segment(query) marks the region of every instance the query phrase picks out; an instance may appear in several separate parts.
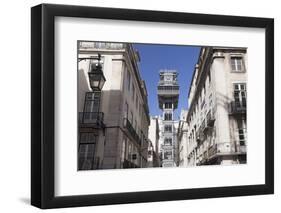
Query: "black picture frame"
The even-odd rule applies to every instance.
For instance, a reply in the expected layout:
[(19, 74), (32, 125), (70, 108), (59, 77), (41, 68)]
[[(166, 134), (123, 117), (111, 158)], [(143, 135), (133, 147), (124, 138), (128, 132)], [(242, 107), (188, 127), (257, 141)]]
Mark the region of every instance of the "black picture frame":
[[(74, 6), (46, 4), (42, 4), (31, 8), (31, 125), (31, 204), (42, 209), (53, 208), (99, 205), (131, 203), (163, 201), (204, 198), (211, 198), (268, 194), (274, 193), (274, 20), (269, 18), (264, 18), (232, 16), (200, 14), (141, 10), (119, 9), (96, 7)], [(225, 26), (231, 26), (257, 28), (261, 28), (265, 29), (266, 40), (265, 55), (265, 104), (265, 166), (265, 184), (257, 185), (235, 186), (231, 186), (208, 188), (186, 189), (155, 191), (86, 195), (54, 197), (55, 184), (54, 179), (55, 176), (54, 165), (55, 101), (54, 68), (54, 52), (55, 48), (54, 39), (54, 24), (55, 18), (60, 16), (67, 17), (96, 18), (118, 20), (126, 20), (152, 22), (173, 23)]]

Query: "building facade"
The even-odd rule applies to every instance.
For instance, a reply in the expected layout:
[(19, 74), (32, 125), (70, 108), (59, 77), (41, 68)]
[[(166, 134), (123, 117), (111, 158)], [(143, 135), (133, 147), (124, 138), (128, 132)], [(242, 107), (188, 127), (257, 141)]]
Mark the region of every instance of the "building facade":
[(188, 147), (187, 149), (188, 140), (187, 142), (188, 137), (188, 133), (187, 122), (186, 120), (188, 111), (186, 110), (181, 110), (180, 118), (178, 126), (177, 136), (178, 144), (178, 166), (181, 167), (188, 167), (187, 156)]
[(177, 165), (177, 156), (178, 158), (177, 149), (177, 143), (176, 130), (178, 122), (179, 121), (175, 121), (174, 114), (174, 110), (177, 109), (178, 105), (179, 91), (179, 87), (177, 79), (178, 73), (174, 70), (161, 70), (159, 74), (160, 76), (160, 80), (158, 83), (157, 91), (159, 107), (162, 111), (162, 116), (160, 120), (159, 118), (160, 124), (160, 141), (161, 147), (160, 147), (162, 167), (173, 167)]
[(149, 167), (159, 167), (160, 165), (159, 148), (159, 120), (157, 116), (154, 116), (150, 118), (149, 134), (148, 137), (151, 143), (151, 147), (149, 151), (149, 157), (150, 155), (149, 162)]
[[(148, 149), (148, 129), (150, 122), (149, 112), (147, 100), (147, 92), (145, 84), (141, 78), (138, 68), (139, 56), (131, 44), (94, 42), (78, 42), (78, 111), (79, 116), (78, 135), (78, 170), (102, 169), (131, 168), (147, 167)], [(92, 67), (97, 62), (96, 58), (99, 53), (101, 56), (101, 62), (102, 68), (106, 81), (100, 92), (92, 91), (89, 82), (88, 73)]]
[(235, 164), (246, 163), (247, 143), (247, 123), (246, 119), (247, 89), (247, 52), (246, 48), (217, 48), (205, 47), (201, 49), (198, 61), (194, 71), (188, 97), (189, 108), (186, 119), (187, 125), (187, 161), (189, 166), (215, 164)]

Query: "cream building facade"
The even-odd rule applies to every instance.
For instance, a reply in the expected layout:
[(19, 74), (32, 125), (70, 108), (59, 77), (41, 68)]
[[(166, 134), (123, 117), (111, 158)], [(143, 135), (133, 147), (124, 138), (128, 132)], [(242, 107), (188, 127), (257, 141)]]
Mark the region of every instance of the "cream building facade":
[(189, 91), (188, 100), (189, 107), (186, 119), (187, 125), (187, 162), (188, 166), (215, 164), (235, 164), (246, 163), (247, 143), (247, 121), (246, 116), (247, 94), (247, 48), (230, 48), (202, 47), (200, 53), (199, 58), (193, 74), (192, 81)]
[[(150, 122), (149, 112), (147, 100), (147, 92), (145, 83), (141, 78), (138, 68), (139, 56), (131, 44), (119, 43), (114, 43), (92, 42), (83, 41), (78, 43), (78, 112), (79, 116), (78, 141), (78, 170), (101, 169), (130, 168), (147, 167), (148, 149), (148, 129)], [(91, 68), (91, 64), (97, 63), (96, 57), (99, 53), (101, 57), (102, 68), (106, 81), (100, 93), (92, 91), (89, 84), (88, 73)]]
[(177, 136), (178, 146), (178, 166), (181, 167), (186, 167), (188, 166), (187, 157), (188, 147), (187, 149), (188, 139), (188, 131), (187, 122), (186, 120), (188, 111), (186, 110), (181, 110), (180, 118), (178, 126)]
[(160, 166), (159, 147), (159, 130), (160, 132), (159, 125), (159, 120), (158, 116), (152, 116), (150, 119), (149, 133), (148, 137), (151, 143), (151, 146), (149, 152), (149, 167), (158, 167)]

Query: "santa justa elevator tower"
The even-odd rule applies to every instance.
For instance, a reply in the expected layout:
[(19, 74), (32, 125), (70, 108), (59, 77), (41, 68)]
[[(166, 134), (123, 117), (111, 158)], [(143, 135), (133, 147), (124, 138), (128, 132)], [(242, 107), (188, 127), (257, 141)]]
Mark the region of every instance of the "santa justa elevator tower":
[(157, 90), (159, 107), (162, 111), (162, 123), (160, 131), (160, 149), (161, 153), (162, 167), (172, 167), (176, 166), (177, 162), (177, 148), (176, 125), (176, 121), (174, 117), (174, 110), (178, 108), (179, 88), (178, 82), (177, 80), (178, 74), (176, 70), (160, 70), (159, 74), (160, 76), (160, 80), (158, 84)]

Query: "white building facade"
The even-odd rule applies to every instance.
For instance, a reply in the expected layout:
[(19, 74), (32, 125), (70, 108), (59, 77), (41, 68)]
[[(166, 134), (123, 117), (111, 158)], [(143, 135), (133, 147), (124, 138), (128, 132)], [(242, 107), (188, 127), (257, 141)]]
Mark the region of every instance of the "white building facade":
[(186, 120), (188, 111), (186, 110), (181, 110), (180, 118), (178, 126), (177, 136), (178, 144), (178, 166), (181, 167), (187, 167), (188, 165), (187, 157), (188, 155), (188, 146), (187, 148), (188, 142), (188, 129), (187, 122)]
[(160, 166), (159, 147), (159, 119), (157, 116), (153, 116), (150, 118), (150, 122), (149, 131), (148, 137), (151, 143), (151, 146), (149, 152), (148, 150), (149, 157), (148, 161), (149, 163), (149, 167), (158, 167)]
[(247, 90), (247, 48), (217, 48), (205, 47), (201, 49), (199, 58), (193, 74), (192, 81), (188, 97), (189, 108), (186, 119), (187, 125), (187, 162), (189, 166), (216, 164), (239, 164), (246, 163), (247, 143), (247, 124), (246, 120)]

